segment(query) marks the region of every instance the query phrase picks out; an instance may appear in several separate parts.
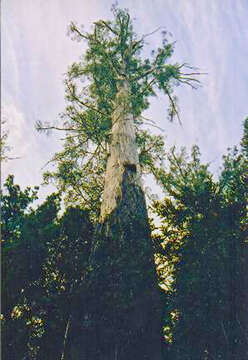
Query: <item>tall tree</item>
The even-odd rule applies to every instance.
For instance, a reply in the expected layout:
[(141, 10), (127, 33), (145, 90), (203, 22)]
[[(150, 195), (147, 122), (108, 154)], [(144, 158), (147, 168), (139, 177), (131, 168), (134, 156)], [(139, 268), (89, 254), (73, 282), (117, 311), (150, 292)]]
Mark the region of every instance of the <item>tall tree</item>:
[[(95, 212), (97, 203), (100, 211), (100, 200), (103, 192), (107, 158), (109, 157), (114, 111), (118, 117), (117, 98), (125, 98), (129, 105), (129, 111), (132, 115), (141, 174), (154, 171), (154, 167), (160, 164), (164, 152), (163, 147), (164, 143), (162, 137), (153, 135), (144, 128), (148, 126), (156, 126), (153, 121), (143, 116), (142, 112), (149, 107), (149, 97), (162, 92), (168, 99), (168, 118), (173, 121), (175, 115), (180, 121), (177, 109), (177, 100), (173, 93), (173, 88), (181, 84), (187, 84), (194, 88), (200, 82), (193, 77), (198, 73), (186, 64), (169, 64), (168, 62), (174, 51), (174, 43), (169, 43), (166, 37), (168, 33), (160, 28), (139, 38), (134, 32), (132, 22), (127, 11), (113, 8), (114, 21), (99, 21), (94, 23), (94, 29), (92, 33), (85, 32), (72, 22), (69, 31), (74, 40), (87, 42), (88, 48), (86, 52), (80, 61), (71, 65), (65, 79), (67, 105), (65, 112), (61, 115), (62, 125), (37, 122), (37, 129), (42, 131), (58, 130), (66, 133), (63, 150), (55, 154), (51, 161), (58, 165), (55, 171), (47, 171), (44, 175), (45, 182), (54, 182), (58, 188), (66, 195), (66, 202), (75, 204), (80, 202)], [(151, 50), (151, 58), (144, 58), (141, 54), (147, 39), (155, 32), (161, 30), (162, 41), (161, 46), (156, 50)]]
[(199, 81), (194, 79), (194, 71), (184, 72), (187, 66), (183, 64), (166, 64), (173, 51), (173, 44), (168, 43), (163, 32), (162, 46), (152, 53), (151, 59), (143, 59), (140, 54), (150, 33), (138, 39), (134, 31), (128, 11), (113, 8), (114, 18), (113, 22), (100, 20), (94, 23), (93, 33), (85, 32), (72, 23), (70, 29), (76, 40), (84, 40), (89, 44), (83, 61), (72, 65), (65, 82), (67, 99), (70, 103), (64, 115), (65, 122), (62, 128), (43, 125), (43, 129), (57, 128), (67, 130), (64, 151), (54, 156), (59, 165), (57, 173), (45, 175), (56, 179), (62, 187), (69, 182), (77, 192), (86, 200), (94, 200), (95, 207), (98, 199), (102, 198), (99, 224), (91, 255), (91, 272), (89, 278), (90, 293), (95, 295), (89, 301), (88, 316), (91, 320), (91, 329), (96, 334), (92, 358), (121, 359), (127, 358), (148, 359), (161, 359), (161, 320), (159, 299), (145, 199), (141, 181), (142, 168), (147, 168), (152, 172), (163, 144), (161, 137), (147, 136), (142, 127), (145, 121), (142, 112), (149, 107), (149, 96), (154, 96), (159, 90), (169, 98), (169, 115), (171, 119), (177, 114), (176, 99), (173, 95), (173, 85), (185, 83), (193, 87)]

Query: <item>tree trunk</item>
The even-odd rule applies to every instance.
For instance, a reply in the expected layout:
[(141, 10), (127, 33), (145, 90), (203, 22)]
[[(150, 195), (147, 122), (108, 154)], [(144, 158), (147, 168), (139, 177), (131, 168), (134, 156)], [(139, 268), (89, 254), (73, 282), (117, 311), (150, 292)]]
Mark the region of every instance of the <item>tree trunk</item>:
[(122, 197), (122, 187), (125, 173), (129, 173), (131, 176), (129, 180), (131, 184), (140, 189), (141, 189), (139, 162), (136, 141), (134, 122), (133, 116), (129, 110), (128, 83), (124, 82), (123, 86), (119, 91), (116, 98), (116, 109), (113, 114), (112, 119), (111, 144), (110, 149), (110, 156), (108, 160), (105, 178), (105, 184), (101, 209), (100, 222), (104, 223), (107, 217), (118, 207), (118, 203)]
[(95, 336), (94, 343), (95, 348), (94, 359), (123, 360), (133, 359), (137, 360), (146, 359), (156, 360), (161, 359), (161, 312), (159, 295), (145, 199), (141, 184), (138, 154), (136, 145), (134, 120), (129, 107), (128, 84), (125, 80), (117, 95), (116, 102), (116, 108), (112, 118), (112, 137), (105, 179), (105, 184), (99, 225), (93, 246), (91, 260), (92, 269), (91, 280), (91, 298), (89, 302), (91, 310), (92, 324)]

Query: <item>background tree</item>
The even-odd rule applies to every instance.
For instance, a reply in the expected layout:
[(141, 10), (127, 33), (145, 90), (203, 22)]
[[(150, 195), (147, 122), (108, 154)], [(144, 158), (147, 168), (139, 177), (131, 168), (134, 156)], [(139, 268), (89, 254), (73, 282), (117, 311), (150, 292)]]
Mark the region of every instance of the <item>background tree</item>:
[[(87, 321), (85, 317), (88, 294), (88, 289), (86, 280), (89, 269), (89, 256), (92, 243), (93, 230), (93, 226), (89, 219), (89, 215), (87, 211), (76, 207), (67, 209), (59, 221), (59, 232), (57, 238), (52, 238), (49, 242), (49, 254), (43, 266), (43, 272), (39, 284), (44, 294), (46, 315), (44, 320), (46, 324), (45, 331), (40, 348), (39, 359), (49, 356), (49, 359), (59, 358), (64, 359), (71, 359), (80, 358), (82, 351), (80, 354), (82, 336), (85, 332)], [(83, 350), (87, 355), (87, 344), (92, 341), (86, 336), (83, 340)], [(51, 337), (56, 339), (57, 344), (51, 343)]]
[[(160, 171), (158, 175), (168, 196), (163, 201), (155, 203), (155, 209), (158, 215), (163, 219), (161, 228), (163, 245), (163, 249), (160, 253), (160, 261), (159, 270), (161, 274), (161, 280), (167, 293), (167, 306), (168, 310), (166, 332), (167, 339), (172, 342), (169, 354), (171, 359), (210, 359), (214, 358), (225, 359), (245, 359), (247, 355), (247, 312), (243, 306), (247, 301), (248, 282), (245, 276), (248, 256), (247, 239), (247, 202), (248, 198), (247, 187), (247, 118), (244, 124), (244, 134), (241, 144), (241, 151), (236, 148), (224, 157), (223, 169), (218, 181), (215, 181), (207, 166), (200, 163), (199, 150), (195, 147), (192, 152), (191, 160), (187, 160), (184, 152), (177, 154), (173, 148), (168, 157), (170, 168), (166, 171)], [(168, 274), (174, 279), (168, 285)], [(162, 280), (164, 275), (167, 279), (167, 284)]]
[[(241, 149), (230, 150), (225, 157), (222, 172), (218, 180), (214, 179), (207, 166), (200, 163), (199, 149), (195, 147), (189, 159), (184, 152), (177, 154), (174, 148), (168, 156), (170, 168), (156, 173), (167, 194), (166, 200), (155, 203), (154, 208), (162, 218), (161, 235), (156, 235), (153, 239), (158, 262), (157, 270), (160, 276), (160, 285), (165, 291), (163, 297), (164, 328), (167, 345), (166, 359), (210, 359), (214, 357), (222, 359), (247, 359), (247, 291), (248, 287), (246, 273), (248, 257), (247, 252), (247, 162), (247, 118), (244, 124), (244, 135), (241, 142)], [(78, 208), (68, 208), (63, 215), (58, 215), (60, 201), (57, 195), (52, 195), (34, 211), (30, 206), (37, 197), (37, 189), (28, 188), (24, 190), (14, 183), (14, 176), (9, 176), (5, 183), (5, 190), (2, 197), (2, 293), (2, 326), (3, 358), (20, 359), (30, 358), (35, 359), (74, 359), (84, 354), (88, 359), (94, 355), (91, 345), (94, 340), (94, 318), (89, 310), (102, 311), (96, 305), (96, 295), (100, 296), (103, 292), (101, 287), (98, 292), (88, 281), (92, 268), (89, 264), (93, 235), (93, 226), (90, 221), (88, 211)], [(128, 285), (124, 291), (123, 302), (126, 302)], [(107, 265), (99, 274), (103, 276), (108, 269)], [(109, 295), (110, 308), (113, 304), (113, 299)], [(137, 320), (137, 315), (134, 319), (134, 325)]]
[[(27, 280), (27, 274), (34, 272), (27, 263), (32, 255), (22, 253), (22, 249), (23, 242), (22, 235), (24, 230), (27, 213), (31, 212), (30, 204), (37, 198), (37, 189), (32, 189), (29, 187), (22, 191), (19, 186), (14, 184), (14, 176), (9, 176), (6, 180), (4, 186), (7, 192), (3, 194), (1, 200), (1, 227), (3, 258), (2, 268), (3, 272), (3, 288), (6, 290), (3, 299), (3, 308), (8, 312), (11, 310), (21, 289), (24, 287)], [(14, 270), (18, 276), (17, 278), (12, 276), (11, 272), (6, 272), (11, 269)], [(31, 243), (27, 246), (25, 246), (27, 253), (31, 245)], [(31, 268), (34, 264), (30, 264)]]
[(21, 331), (22, 327), (16, 326), (12, 320), (18, 313), (16, 306), (22, 296), (23, 289), (29, 285), (30, 281), (34, 280), (39, 272), (44, 253), (44, 244), (40, 243), (36, 252), (37, 243), (35, 242), (33, 237), (27, 237), (23, 235), (27, 230), (26, 223), (28, 216), (33, 212), (30, 206), (37, 197), (37, 189), (32, 189), (29, 187), (22, 191), (19, 186), (14, 184), (14, 180), (13, 176), (9, 176), (4, 184), (5, 190), (1, 198), (1, 231), (2, 253), (2, 311), (4, 319), (3, 326), (3, 353), (6, 356), (12, 356), (14, 360), (19, 353), (20, 357), (23, 353), (23, 342), (27, 344), (27, 332)]
[(52, 194), (46, 200), (34, 210), (30, 206), (37, 197), (37, 189), (26, 188), (23, 192), (14, 182), (13, 176), (9, 176), (5, 183), (5, 189), (2, 199), (2, 218), (1, 222), (2, 234), (2, 272), (3, 276), (2, 287), (2, 324), (3, 356), (7, 359), (56, 359), (68, 358), (68, 351), (77, 343), (78, 329), (78, 323), (82, 323), (84, 311), (83, 304), (85, 300), (87, 290), (85, 280), (89, 264), (89, 250), (91, 246), (93, 228), (87, 211), (77, 208), (69, 208), (65, 210), (64, 214), (59, 216), (60, 202), (58, 195)]

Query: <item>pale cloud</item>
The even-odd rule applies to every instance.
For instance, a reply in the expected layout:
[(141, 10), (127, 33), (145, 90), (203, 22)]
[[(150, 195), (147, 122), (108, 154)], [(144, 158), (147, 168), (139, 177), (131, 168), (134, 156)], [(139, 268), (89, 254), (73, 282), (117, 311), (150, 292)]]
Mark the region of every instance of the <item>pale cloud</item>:
[(36, 153), (37, 147), (35, 140), (24, 113), (19, 110), (12, 102), (8, 104), (4, 104), (2, 108), (2, 117), (6, 122), (5, 127), (8, 132), (7, 144), (10, 148), (10, 150), (6, 155), (11, 159), (2, 163), (2, 180), (4, 181), (8, 174), (14, 174), (18, 183), (23, 186), (26, 186), (27, 184), (38, 185), (36, 182), (37, 174), (32, 174), (32, 171), (40, 156)]
[[(24, 141), (25, 137), (24, 135), (28, 133), (29, 129), (23, 113), (19, 111), (14, 104), (10, 104), (6, 105), (3, 105), (2, 110), (2, 117), (5, 122), (5, 126), (8, 131), (8, 145), (11, 150), (10, 157), (25, 157), (28, 153), (31, 145), (30, 141)], [(6, 166), (6, 171), (8, 171), (11, 166), (8, 162)]]
[[(2, 174), (2, 180), (3, 184), (8, 175), (11, 174), (15, 175), (15, 182), (24, 188), (31, 185), (31, 186), (40, 185), (42, 181), (42, 175), (43, 171), (42, 168), (46, 161), (50, 160), (51, 154), (51, 148), (49, 152), (49, 156), (46, 152), (44, 157), (44, 149), (46, 149), (47, 143), (47, 138), (43, 143), (39, 141), (39, 136), (33, 127), (31, 129), (24, 113), (19, 110), (12, 102), (8, 104), (4, 104), (2, 108), (2, 119), (5, 121), (4, 126), (4, 130), (8, 131), (7, 144), (11, 149), (6, 154), (10, 160), (2, 162), (1, 166)], [(42, 187), (39, 192), (40, 201), (44, 200), (49, 192), (56, 191), (52, 185), (46, 188)]]
[[(119, 0), (120, 6), (129, 8), (132, 17), (136, 17), (135, 29), (138, 34), (148, 33), (159, 26), (163, 26), (174, 35), (168, 39), (177, 41), (173, 61), (186, 62), (198, 67), (209, 75), (202, 77), (203, 87), (196, 91), (185, 88), (178, 88), (176, 92), (179, 98), (183, 128), (176, 123), (170, 124), (166, 119), (166, 102), (164, 98), (152, 100), (148, 115), (166, 130), (168, 146), (173, 144), (190, 146), (196, 142), (200, 147), (205, 161), (213, 161), (215, 171), (220, 164), (221, 156), (227, 147), (239, 142), (243, 118), (247, 115), (248, 71), (246, 64), (248, 56), (248, 29), (247, 25), (248, 3), (242, 0), (211, 1), (207, 0)], [(72, 19), (89, 30), (93, 22), (100, 18), (111, 18), (110, 8), (113, 0), (95, 0), (90, 2), (85, 0), (75, 0), (71, 2), (64, 0), (43, 1), (39, 0), (2, 0), (3, 19), (2, 46), (4, 50), (2, 57), (2, 97), (9, 113), (11, 138), (13, 143), (13, 148), (22, 151), (23, 156), (21, 160), (9, 165), (8, 171), (13, 171), (21, 182), (29, 184), (41, 183), (42, 167), (60, 147), (59, 135), (48, 138), (37, 133), (34, 128), (35, 120), (49, 121), (56, 120), (65, 107), (64, 96), (63, 75), (71, 63), (78, 60), (85, 48), (85, 44), (73, 42), (66, 35), (67, 27)], [(159, 46), (160, 34), (158, 33), (149, 39), (150, 48)]]

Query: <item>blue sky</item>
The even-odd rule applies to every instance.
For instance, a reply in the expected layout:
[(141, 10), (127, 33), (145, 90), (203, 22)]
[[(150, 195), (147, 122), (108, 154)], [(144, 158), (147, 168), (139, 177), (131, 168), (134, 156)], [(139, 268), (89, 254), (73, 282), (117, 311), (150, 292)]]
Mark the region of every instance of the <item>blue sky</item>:
[[(119, 6), (128, 8), (135, 19), (135, 29), (138, 34), (148, 33), (163, 25), (172, 35), (171, 40), (176, 42), (175, 52), (172, 61), (185, 62), (198, 67), (209, 75), (202, 76), (202, 87), (196, 91), (186, 87), (177, 88), (176, 94), (179, 98), (179, 104), (181, 112), (182, 127), (176, 122), (172, 124), (166, 120), (166, 101), (163, 97), (153, 100), (147, 115), (165, 130), (167, 146), (175, 145), (191, 147), (194, 143), (200, 146), (202, 159), (211, 163), (212, 170), (216, 172), (221, 163), (221, 158), (227, 147), (239, 143), (242, 131), (242, 122), (248, 114), (248, 28), (247, 24), (248, 14), (248, 0), (119, 0)], [(37, 133), (35, 129), (35, 122), (39, 119), (43, 121), (57, 121), (65, 106), (63, 76), (69, 65), (78, 59), (85, 49), (84, 44), (71, 41), (66, 35), (68, 25), (72, 20), (85, 26), (89, 30), (92, 23), (100, 18), (111, 19), (110, 7), (113, 1), (103, 0), (46, 0), (2, 0), (2, 116), (7, 122), (6, 126), (9, 130), (9, 144), (12, 148), (10, 155), (21, 157), (2, 164), (3, 179), (10, 173), (15, 175), (16, 182), (23, 186), (41, 184), (44, 165), (61, 146), (60, 134), (55, 134), (48, 137)], [(159, 32), (149, 39), (149, 49), (159, 46)], [(48, 188), (41, 191), (43, 198), (52, 188)]]

